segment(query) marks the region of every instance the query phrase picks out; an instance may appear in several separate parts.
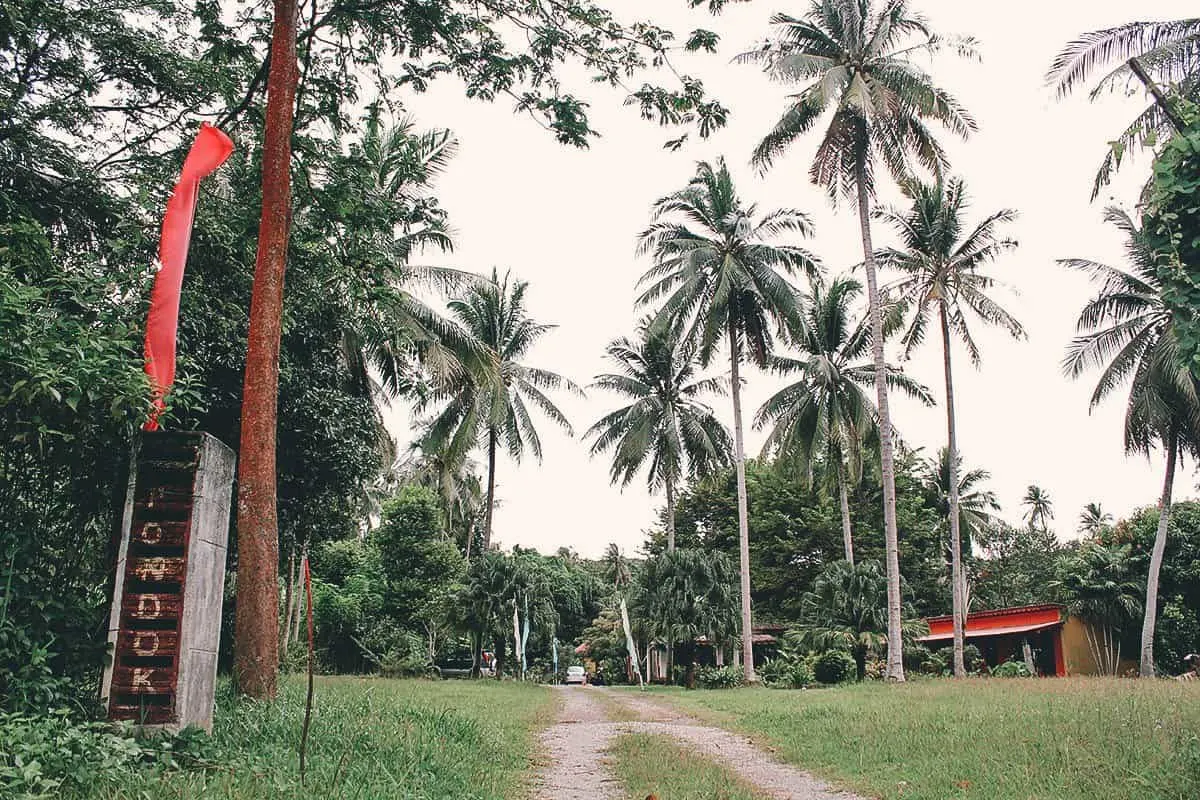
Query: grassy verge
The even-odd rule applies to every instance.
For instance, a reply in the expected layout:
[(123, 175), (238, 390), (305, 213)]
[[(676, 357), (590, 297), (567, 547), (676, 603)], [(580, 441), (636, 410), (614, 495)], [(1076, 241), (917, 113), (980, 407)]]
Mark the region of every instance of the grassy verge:
[(439, 799), (499, 800), (521, 796), (521, 780), (530, 763), (536, 729), (550, 718), (553, 694), (543, 688), (524, 684), (460, 681), (402, 681), (362, 678), (319, 678), (309, 742), (307, 780), (302, 787), (298, 774), (298, 747), (303, 709), (303, 687), (301, 681), (287, 681), (278, 703), (262, 704), (237, 702), (227, 691), (220, 697), (214, 735), (195, 744), (200, 763), (188, 755), (178, 759), (185, 769), (140, 769), (121, 786), (99, 786), (63, 797), (112, 800), (150, 797), (158, 799), (255, 800), (317, 798), (324, 800)]
[(669, 737), (661, 734), (631, 733), (618, 737), (608, 751), (610, 761), (615, 773), (625, 787), (625, 796), (631, 800), (642, 800), (652, 794), (660, 800), (762, 800), (764, 796), (756, 793), (753, 788), (723, 767), (682, 747)]
[(871, 684), (807, 691), (756, 689), (687, 692), (663, 690), (658, 693), (687, 710), (746, 733), (777, 748), (777, 756), (843, 785), (885, 798), (912, 800), (975, 799), (1009, 797), (1029, 800), (1182, 800), (1200, 797), (1200, 686), (1170, 682), (1074, 678), (1034, 680), (923, 681), (897, 686)]

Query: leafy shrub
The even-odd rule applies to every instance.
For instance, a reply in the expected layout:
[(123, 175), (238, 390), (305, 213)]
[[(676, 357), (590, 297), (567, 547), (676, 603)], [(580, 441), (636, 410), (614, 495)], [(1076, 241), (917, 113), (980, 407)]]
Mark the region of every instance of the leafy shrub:
[(763, 679), (768, 686), (778, 688), (803, 688), (815, 683), (811, 661), (808, 657), (780, 656), (765, 663), (760, 671)]
[(1031, 677), (1031, 673), (1026, 665), (1023, 661), (1011, 660), (995, 666), (990, 670), (990, 674), (994, 677)]
[(988, 668), (984, 660), (981, 652), (977, 646), (973, 644), (966, 644), (963, 649), (964, 665), (968, 673), (977, 674)]
[[(928, 656), (920, 665), (920, 671), (925, 674), (932, 675), (950, 675), (953, 671), (953, 646), (947, 646), (930, 652)], [(978, 674), (985, 672), (988, 668), (978, 647), (972, 644), (966, 644), (963, 650), (964, 665), (968, 674)]]
[(178, 768), (185, 755), (194, 762), (195, 750), (202, 740), (188, 731), (177, 737), (133, 737), (131, 727), (115, 727), (107, 722), (76, 722), (68, 710), (57, 710), (41, 716), (0, 713), (0, 796), (34, 800), (59, 797), (68, 792), (91, 794), (104, 787), (118, 788), (126, 784), (136, 771), (147, 767)]
[(703, 689), (723, 689), (734, 688), (741, 685), (744, 681), (744, 669), (739, 666), (710, 667), (706, 666), (698, 669), (696, 673), (697, 684)]
[(887, 665), (886, 660), (876, 659), (866, 661), (864, 679), (874, 681), (883, 680), (886, 675), (886, 671)]
[(857, 673), (857, 666), (854, 660), (848, 653), (838, 650), (830, 650), (818, 655), (812, 668), (816, 680), (824, 684), (838, 684), (853, 679)]

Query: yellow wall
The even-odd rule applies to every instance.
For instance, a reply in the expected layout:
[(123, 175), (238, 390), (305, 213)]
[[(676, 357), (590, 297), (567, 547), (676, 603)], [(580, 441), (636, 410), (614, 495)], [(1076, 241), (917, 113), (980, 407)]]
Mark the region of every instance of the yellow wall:
[[(1088, 641), (1089, 624), (1075, 617), (1068, 616), (1061, 630), (1061, 635), (1064, 659), (1067, 675), (1096, 675), (1100, 672)], [(1126, 653), (1122, 653), (1118, 667), (1118, 675), (1127, 675), (1132, 669), (1135, 673), (1138, 666), (1136, 662), (1129, 659)]]
[(1098, 673), (1098, 668), (1087, 639), (1087, 624), (1075, 617), (1067, 617), (1061, 631), (1063, 654), (1067, 675), (1094, 675)]

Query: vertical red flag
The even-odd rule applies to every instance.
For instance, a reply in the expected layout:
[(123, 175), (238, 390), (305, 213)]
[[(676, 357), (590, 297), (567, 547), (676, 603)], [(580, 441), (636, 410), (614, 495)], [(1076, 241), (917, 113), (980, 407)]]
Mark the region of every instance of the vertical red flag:
[(154, 407), (143, 429), (158, 430), (158, 418), (164, 407), (164, 398), (174, 381), (176, 364), (176, 340), (181, 289), (200, 181), (219, 167), (233, 151), (233, 144), (226, 134), (206, 122), (201, 127), (185, 160), (178, 183), (168, 201), (164, 217), (159, 252), (160, 267), (152, 289), (145, 339), (145, 370), (150, 379)]

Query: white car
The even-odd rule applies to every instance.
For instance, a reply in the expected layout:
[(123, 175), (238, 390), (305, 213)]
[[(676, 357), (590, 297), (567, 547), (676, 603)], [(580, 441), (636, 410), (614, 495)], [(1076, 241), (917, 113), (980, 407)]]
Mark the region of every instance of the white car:
[(569, 666), (566, 671), (566, 677), (565, 681), (567, 685), (576, 684), (582, 685), (586, 683), (586, 673), (584, 667), (580, 666)]

